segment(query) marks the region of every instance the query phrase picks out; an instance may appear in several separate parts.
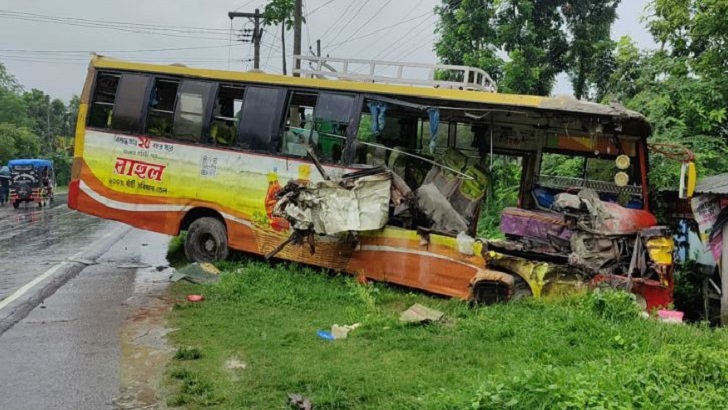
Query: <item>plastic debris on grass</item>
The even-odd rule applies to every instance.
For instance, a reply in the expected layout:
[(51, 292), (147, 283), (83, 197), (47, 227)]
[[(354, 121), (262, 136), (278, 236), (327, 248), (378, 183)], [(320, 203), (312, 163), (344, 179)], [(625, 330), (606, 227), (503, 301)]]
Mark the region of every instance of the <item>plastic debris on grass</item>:
[(214, 283), (218, 280), (220, 271), (213, 265), (209, 263), (193, 263), (182, 268), (174, 272), (170, 277), (170, 281), (177, 282), (183, 279), (196, 284)]
[(311, 410), (313, 407), (310, 399), (303, 396), (299, 394), (288, 394), (288, 402), (289, 408), (293, 409), (302, 410)]
[(409, 323), (425, 323), (436, 322), (442, 319), (444, 313), (440, 311), (426, 307), (420, 304), (415, 304), (409, 308), (400, 315), (400, 322)]

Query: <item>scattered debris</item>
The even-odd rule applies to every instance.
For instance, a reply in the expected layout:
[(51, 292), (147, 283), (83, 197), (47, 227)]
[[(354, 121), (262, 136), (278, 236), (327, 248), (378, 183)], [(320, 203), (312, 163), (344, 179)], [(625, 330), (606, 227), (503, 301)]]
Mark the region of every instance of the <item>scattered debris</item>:
[(246, 369), (248, 364), (235, 358), (229, 358), (225, 363), (225, 368), (229, 370), (239, 370)]
[(684, 313), (679, 311), (659, 310), (658, 313), (658, 317), (661, 322), (668, 323), (679, 324), (683, 323), (683, 319)]
[(97, 262), (92, 260), (80, 258), (68, 258), (67, 261), (70, 262), (80, 263), (88, 266), (98, 264)]
[(173, 273), (170, 277), (170, 281), (177, 282), (183, 279), (196, 284), (212, 283), (218, 281), (220, 272), (214, 265), (207, 263), (193, 263)]
[(289, 408), (293, 409), (302, 410), (312, 410), (312, 404), (310, 399), (303, 396), (299, 394), (288, 394), (288, 402)]
[(400, 317), (400, 321), (406, 323), (426, 323), (439, 321), (444, 316), (444, 312), (429, 308), (420, 304), (415, 304), (402, 313)]
[(317, 333), (317, 334), (321, 339), (328, 340), (334, 340), (332, 333), (326, 330), (319, 330)]
[(129, 264), (124, 264), (117, 266), (117, 268), (122, 269), (140, 269), (147, 268), (151, 267), (151, 265), (142, 263), (127, 263)]
[(334, 339), (347, 339), (348, 333), (356, 329), (362, 325), (360, 323), (356, 323), (352, 325), (341, 325), (335, 324), (332, 326), (331, 333)]
[(187, 296), (188, 301), (193, 302), (200, 302), (204, 300), (204, 296), (197, 294), (191, 294)]

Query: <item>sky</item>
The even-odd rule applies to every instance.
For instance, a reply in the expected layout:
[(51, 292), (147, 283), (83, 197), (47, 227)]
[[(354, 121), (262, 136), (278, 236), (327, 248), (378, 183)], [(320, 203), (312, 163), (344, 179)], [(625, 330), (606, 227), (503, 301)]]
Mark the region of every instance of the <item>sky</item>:
[[(189, 66), (237, 70), (252, 69), (252, 45), (237, 42), (239, 30), (252, 28), (252, 23), (244, 19), (229, 20), (228, 11), (252, 12), (256, 7), (263, 9), (266, 0), (218, 0), (214, 1), (172, 0), (69, 0), (62, 2), (51, 0), (0, 0), (0, 60), (26, 89), (38, 88), (63, 101), (81, 92), (90, 52), (136, 61), (144, 61), (164, 64), (183, 63)], [(322, 53), (334, 57), (429, 63), (436, 63), (437, 59), (432, 49), (436, 38), (433, 32), (437, 20), (432, 10), (440, 0), (304, 0), (303, 52), (315, 47), (316, 39), (321, 39)], [(613, 28), (613, 39), (630, 34), (642, 48), (655, 45), (639, 20), (648, 0), (623, 0), (618, 10), (619, 17)], [(280, 73), (282, 56), (279, 27), (267, 27), (262, 39), (261, 66), (267, 72)], [(558, 78), (554, 94), (567, 94), (571, 91), (567, 76), (563, 75)], [(286, 33), (288, 57), (292, 54), (292, 31)]]

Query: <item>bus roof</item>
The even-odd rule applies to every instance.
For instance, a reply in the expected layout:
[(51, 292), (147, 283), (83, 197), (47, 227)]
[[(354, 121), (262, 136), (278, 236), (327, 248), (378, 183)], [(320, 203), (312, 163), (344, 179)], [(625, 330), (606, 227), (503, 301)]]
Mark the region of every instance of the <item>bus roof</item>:
[(20, 166), (47, 167), (52, 167), (54, 163), (50, 160), (42, 159), (16, 159), (14, 160), (10, 160), (8, 164), (9, 167)]
[(365, 93), (396, 95), (501, 106), (527, 108), (536, 110), (555, 111), (587, 116), (598, 116), (616, 118), (642, 123), (640, 128), (648, 130), (648, 135), (650, 127), (646, 118), (640, 113), (629, 110), (618, 104), (607, 105), (578, 100), (572, 97), (547, 97), (451, 89), (423, 87), (355, 81), (294, 77), (260, 72), (240, 72), (187, 67), (180, 65), (164, 65), (130, 62), (93, 54), (91, 66), (98, 69), (106, 69), (126, 71), (136, 71), (220, 80), (270, 84)]

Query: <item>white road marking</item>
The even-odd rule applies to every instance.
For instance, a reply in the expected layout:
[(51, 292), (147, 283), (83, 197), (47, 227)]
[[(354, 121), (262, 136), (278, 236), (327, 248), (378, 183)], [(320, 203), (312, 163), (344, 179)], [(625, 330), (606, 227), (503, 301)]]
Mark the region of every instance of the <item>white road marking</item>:
[(77, 259), (96, 248), (105, 246), (103, 241), (114, 235), (122, 236), (131, 228), (127, 227), (121, 226), (104, 234), (96, 243), (96, 247), (91, 247), (80, 251), (70, 257), (65, 261), (55, 265), (42, 274), (26, 284), (17, 290), (12, 294), (0, 302), (0, 311), (19, 298), (41, 282), (51, 276), (63, 266), (74, 263), (81, 263), (79, 262), (73, 262), (72, 259)]
[(65, 265), (69, 262), (62, 262), (54, 266), (49, 269), (44, 273), (33, 280), (29, 282), (20, 288), (11, 295), (5, 299), (0, 302), (0, 311), (14, 301), (18, 299), (35, 286), (47, 278), (51, 276), (59, 269)]

